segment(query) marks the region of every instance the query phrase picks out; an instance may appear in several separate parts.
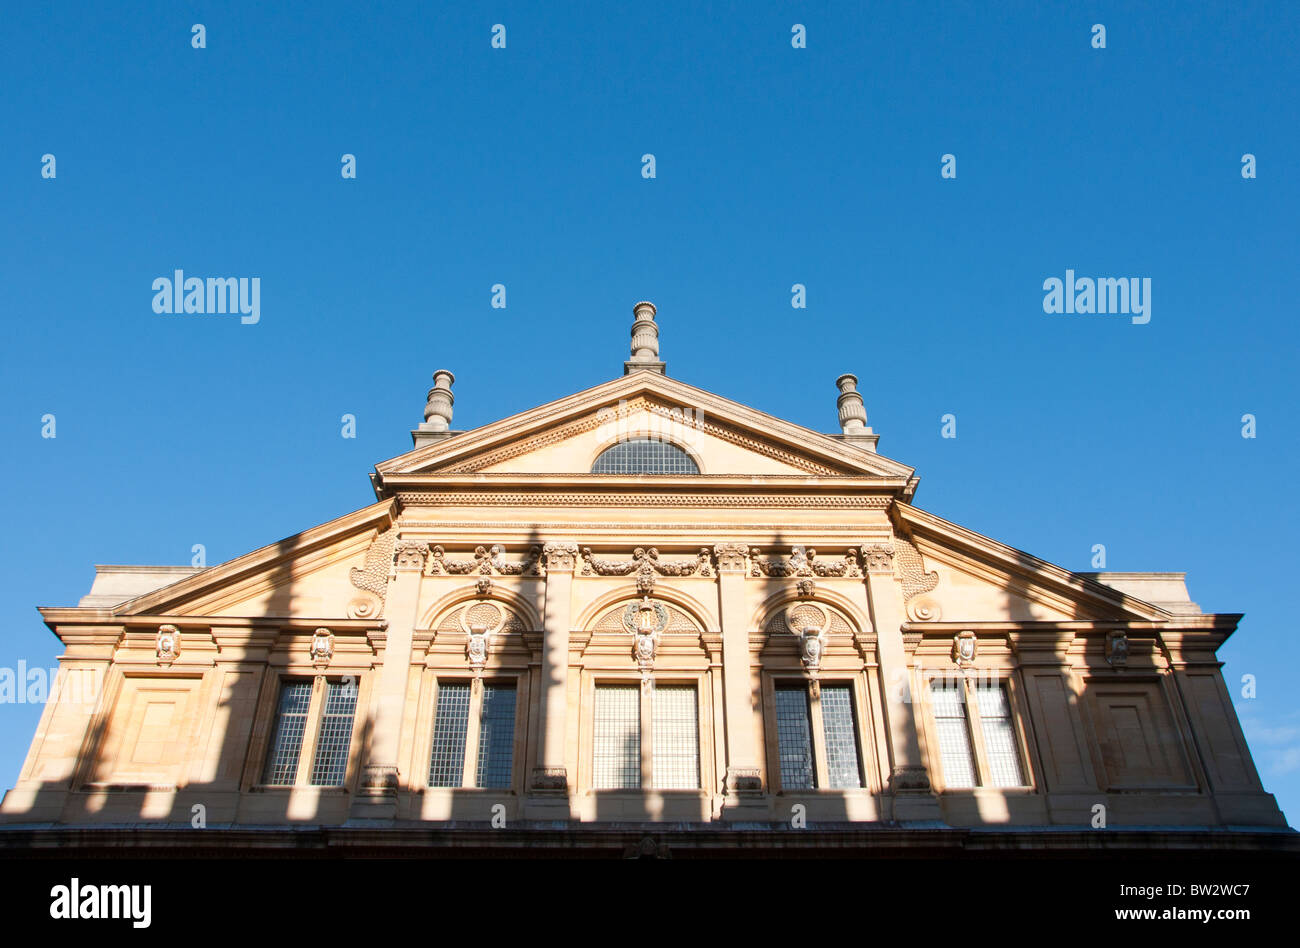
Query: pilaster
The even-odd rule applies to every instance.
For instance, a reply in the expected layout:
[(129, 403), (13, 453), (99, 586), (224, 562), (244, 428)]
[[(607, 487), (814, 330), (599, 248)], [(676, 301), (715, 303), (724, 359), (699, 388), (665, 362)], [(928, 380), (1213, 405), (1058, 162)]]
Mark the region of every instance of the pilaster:
[(886, 730), (889, 743), (890, 764), (885, 793), (893, 795), (894, 820), (901, 822), (936, 821), (941, 820), (941, 811), (921, 755), (914, 710), (917, 703), (911, 700), (910, 675), (901, 627), (907, 620), (903, 592), (894, 567), (894, 547), (892, 543), (874, 543), (861, 546), (870, 618), (876, 631)]
[(543, 554), (546, 570), (543, 616), (543, 641), (538, 723), (537, 760), (529, 776), (528, 793), (524, 808), (525, 818), (540, 820), (570, 820), (572, 815), (566, 757), (569, 654), (569, 641), (572, 622), (572, 586), (578, 551), (576, 542), (558, 541), (545, 544)]
[(745, 588), (748, 546), (740, 543), (720, 543), (716, 547), (722, 645), (723, 685), (726, 728), (726, 770), (723, 788), (724, 800), (722, 815), (724, 819), (741, 820), (761, 818), (765, 812), (754, 722), (754, 686), (749, 647), (748, 616)]

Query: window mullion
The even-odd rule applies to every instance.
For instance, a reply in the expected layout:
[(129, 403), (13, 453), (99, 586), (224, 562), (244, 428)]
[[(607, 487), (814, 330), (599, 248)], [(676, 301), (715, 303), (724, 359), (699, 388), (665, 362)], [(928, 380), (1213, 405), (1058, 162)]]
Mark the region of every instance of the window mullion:
[(970, 731), (976, 770), (976, 785), (980, 787), (989, 786), (991, 782), (991, 771), (989, 765), (982, 725), (979, 714), (979, 703), (974, 680), (965, 675), (963, 681), (968, 727)]
[(324, 708), (327, 689), (327, 682), (324, 675), (316, 675), (313, 680), (312, 691), (295, 780), (295, 786), (308, 785), (316, 754), (316, 744), (319, 733), (320, 723)]
[(654, 681), (651, 677), (643, 680), (640, 690), (640, 716), (641, 738), (640, 746), (641, 766), (641, 789), (653, 788), (653, 751), (654, 747), (653, 728)]
[(471, 681), (470, 703), (466, 725), (466, 736), (462, 772), (461, 787), (475, 787), (477, 783), (477, 772), (478, 750), (480, 736), (483, 693), (484, 689), (482, 679), (477, 677)]
[(810, 727), (812, 732), (813, 761), (816, 787), (820, 789), (830, 787), (830, 782), (825, 743), (824, 726), (821, 703), (821, 692), (819, 684), (815, 679), (809, 682)]

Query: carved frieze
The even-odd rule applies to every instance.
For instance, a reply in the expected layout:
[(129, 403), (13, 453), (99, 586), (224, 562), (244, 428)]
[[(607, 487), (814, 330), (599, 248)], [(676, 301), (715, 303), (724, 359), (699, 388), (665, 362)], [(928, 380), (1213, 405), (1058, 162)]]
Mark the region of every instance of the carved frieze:
[(442, 545), (435, 545), (430, 549), (425, 570), (426, 575), (541, 576), (542, 547), (536, 544), (530, 548), (524, 560), (514, 562), (506, 560), (504, 544), (495, 544), (489, 547), (476, 546), (471, 559), (451, 559)]
[[(639, 577), (660, 575), (670, 577), (693, 576), (709, 577), (713, 574), (708, 549), (702, 547), (693, 559), (672, 561), (661, 559), (657, 548), (634, 548), (631, 560), (610, 560), (596, 559), (589, 547), (584, 547), (581, 552), (582, 564), (581, 575), (621, 576), (636, 573)], [(652, 577), (648, 582), (651, 589), (654, 585)]]
[(760, 551), (756, 549), (751, 550), (751, 575), (755, 577), (761, 576), (774, 577), (805, 576), (832, 577), (860, 577), (862, 573), (857, 551), (850, 549), (837, 561), (818, 561), (816, 549), (793, 545), (790, 557), (785, 559), (776, 558), (764, 559), (759, 556)]

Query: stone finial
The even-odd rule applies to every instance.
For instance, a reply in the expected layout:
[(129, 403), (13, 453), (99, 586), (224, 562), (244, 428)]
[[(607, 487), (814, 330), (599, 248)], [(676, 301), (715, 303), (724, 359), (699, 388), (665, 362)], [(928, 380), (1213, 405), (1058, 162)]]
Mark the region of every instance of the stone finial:
[(653, 303), (647, 301), (637, 302), (633, 308), (634, 320), (631, 331), (631, 359), (625, 363), (625, 374), (638, 370), (647, 370), (664, 374), (665, 363), (659, 360), (659, 331), (655, 318), (657, 310)]
[(870, 427), (866, 427), (867, 415), (861, 394), (857, 390), (858, 379), (854, 374), (845, 373), (835, 381), (840, 393), (837, 399), (838, 414), (843, 438), (855, 442), (870, 451), (875, 452), (878, 439)]
[(454, 381), (454, 376), (449, 370), (437, 370), (433, 375), (434, 387), (429, 390), (424, 415), (428, 430), (439, 431), (449, 431), (453, 413), (454, 397), (451, 390), (451, 385)]
[(857, 391), (858, 378), (854, 375), (846, 373), (842, 375), (835, 381), (840, 393), (837, 400), (839, 419), (843, 435), (855, 435), (869, 433), (869, 429), (865, 427), (867, 416), (862, 397)]
[(432, 441), (448, 437), (453, 414), (454, 395), (451, 390), (451, 386), (455, 379), (453, 373), (447, 370), (436, 370), (433, 375), (434, 386), (428, 391), (424, 415), (425, 420), (412, 434), (415, 446), (420, 447)]

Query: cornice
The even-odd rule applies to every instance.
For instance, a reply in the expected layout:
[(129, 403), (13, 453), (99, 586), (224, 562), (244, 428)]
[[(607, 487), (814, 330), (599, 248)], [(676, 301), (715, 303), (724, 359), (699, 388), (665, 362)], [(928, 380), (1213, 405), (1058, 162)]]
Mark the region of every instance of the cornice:
[(228, 591), (233, 584), (249, 579), (285, 560), (299, 560), (305, 555), (323, 548), (352, 533), (391, 524), (396, 520), (397, 506), (392, 500), (384, 500), (210, 568), (157, 590), (105, 610), (110, 616), (117, 617), (158, 612), (187, 599), (191, 600), (214, 588)]
[(1029, 594), (1062, 611), (1071, 606), (1082, 605), (1104, 613), (1126, 613), (1134, 619), (1167, 622), (1175, 617), (1161, 608), (924, 511), (900, 501), (891, 508), (892, 514), (913, 537), (927, 540), (932, 549), (923, 551), (925, 555), (942, 561), (949, 557), (957, 560), (961, 565), (987, 573), (990, 568), (1005, 575), (1017, 577), (1030, 586), (1016, 590)]
[(821, 492), (804, 494), (776, 493), (691, 493), (687, 492), (653, 493), (648, 491), (626, 492), (500, 491), (488, 490), (468, 491), (400, 491), (395, 498), (405, 507), (434, 506), (456, 506), (627, 507), (810, 508), (861, 509), (887, 509), (893, 499), (887, 495), (838, 495)]
[(758, 451), (760, 442), (770, 448), (804, 460), (801, 466), (820, 465), (829, 473), (870, 473), (910, 483), (915, 472), (909, 467), (831, 436), (796, 425), (679, 381), (654, 373), (633, 373), (376, 464), (376, 475), (383, 486), (393, 474), (408, 473), (435, 465), (452, 471), (473, 457), (493, 450), (494, 445), (507, 452), (504, 441), (515, 443), (539, 436), (554, 439), (557, 427), (598, 424), (597, 410), (621, 399), (654, 396), (704, 414), (706, 426), (717, 426), (714, 436), (750, 438), (750, 431), (762, 437), (749, 447)]

